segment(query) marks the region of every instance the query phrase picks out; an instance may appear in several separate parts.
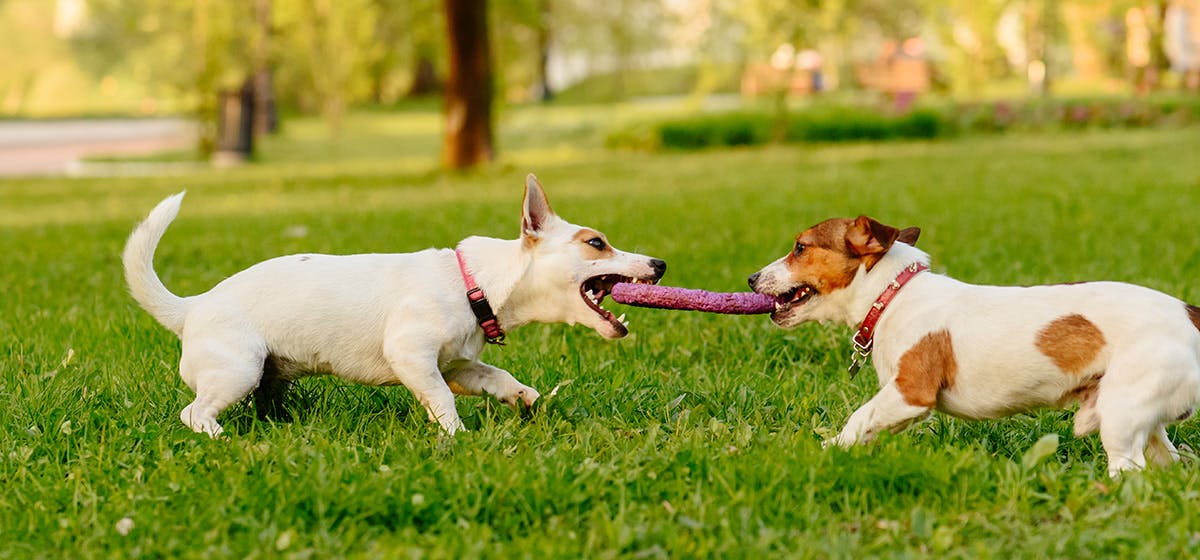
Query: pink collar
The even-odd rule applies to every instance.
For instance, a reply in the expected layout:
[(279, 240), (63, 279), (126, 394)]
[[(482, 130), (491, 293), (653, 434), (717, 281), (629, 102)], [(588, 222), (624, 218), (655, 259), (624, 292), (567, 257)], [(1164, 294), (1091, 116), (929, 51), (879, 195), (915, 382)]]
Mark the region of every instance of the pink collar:
[(478, 324), (484, 331), (486, 343), (504, 345), (505, 334), (498, 321), (482, 289), (478, 286), (473, 277), (468, 271), (461, 250), (456, 248), (455, 253), (460, 272), (467, 290), (466, 294), (471, 310), (476, 317)]
[(862, 321), (858, 330), (852, 338), (854, 348), (849, 369), (852, 376), (859, 371), (871, 353), (873, 346), (874, 329), (883, 312), (902, 287), (918, 274), (929, 269), (927, 265), (920, 263), (914, 263), (901, 271), (896, 277), (879, 295)]

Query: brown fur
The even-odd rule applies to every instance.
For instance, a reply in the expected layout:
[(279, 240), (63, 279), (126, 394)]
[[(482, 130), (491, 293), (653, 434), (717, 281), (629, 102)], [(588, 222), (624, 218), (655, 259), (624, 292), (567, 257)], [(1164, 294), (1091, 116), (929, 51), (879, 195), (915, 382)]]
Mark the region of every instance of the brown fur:
[(1193, 325), (1200, 331), (1200, 308), (1189, 304), (1186, 307), (1189, 318)]
[(899, 361), (897, 375), (894, 382), (908, 404), (922, 407), (931, 408), (936, 405), (938, 393), (953, 386), (957, 373), (957, 364), (952, 345), (950, 333), (944, 329), (928, 334), (902, 355)]
[(472, 393), (456, 381), (451, 380), (447, 382), (448, 386), (454, 394), (459, 395), (471, 395)]
[[(575, 234), (573, 239), (583, 245), (587, 254), (592, 255), (588, 258), (598, 259), (612, 258), (616, 255), (614, 251), (603, 234), (594, 230), (584, 228)], [(586, 242), (596, 237), (600, 237), (605, 243), (605, 250), (597, 250)]]
[(798, 255), (793, 250), (785, 259), (794, 283), (810, 285), (820, 294), (847, 287), (853, 281), (859, 264), (859, 259), (847, 250), (845, 236), (849, 220), (829, 220), (802, 232), (796, 239), (797, 243), (804, 245), (804, 250)]
[(921, 232), (920, 228), (914, 227), (911, 227), (900, 230), (896, 240), (911, 246), (915, 246)]
[(1081, 374), (1095, 359), (1106, 343), (1103, 333), (1091, 322), (1080, 314), (1071, 314), (1052, 321), (1038, 332), (1036, 342), (1038, 350), (1051, 359), (1059, 369), (1069, 374)]
[(796, 242), (806, 247), (798, 256), (793, 250), (785, 259), (794, 283), (812, 286), (819, 293), (825, 293), (846, 287), (853, 281), (860, 265), (864, 265), (868, 271), (881, 259), (897, 239), (914, 244), (921, 231), (917, 228), (909, 228), (903, 231), (887, 226), (865, 216), (854, 219), (843, 218), (827, 220), (808, 229), (797, 236)]

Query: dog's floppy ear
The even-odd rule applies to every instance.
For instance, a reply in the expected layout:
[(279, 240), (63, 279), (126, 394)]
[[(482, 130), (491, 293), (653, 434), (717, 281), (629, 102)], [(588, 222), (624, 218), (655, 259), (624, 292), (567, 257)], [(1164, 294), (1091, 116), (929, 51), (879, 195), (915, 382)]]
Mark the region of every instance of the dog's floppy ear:
[(881, 223), (864, 215), (860, 215), (848, 229), (845, 235), (847, 245), (854, 254), (861, 257), (876, 255), (881, 255), (886, 252), (900, 235), (900, 231), (896, 228)]
[(908, 227), (900, 231), (896, 240), (911, 246), (915, 246), (921, 232), (920, 228), (916, 227)]
[(522, 237), (535, 238), (542, 229), (555, 214), (547, 199), (542, 186), (533, 173), (527, 176), (524, 196), (522, 222)]

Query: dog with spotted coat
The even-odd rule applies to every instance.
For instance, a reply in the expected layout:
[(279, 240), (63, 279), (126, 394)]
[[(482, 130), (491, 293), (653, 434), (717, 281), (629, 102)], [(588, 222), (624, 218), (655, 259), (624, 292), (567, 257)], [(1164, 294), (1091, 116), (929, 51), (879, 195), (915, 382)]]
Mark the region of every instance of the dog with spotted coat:
[(778, 298), (772, 321), (786, 329), (807, 321), (829, 321), (861, 326), (855, 337), (857, 355), (872, 362), (882, 389), (853, 413), (839, 434), (825, 443), (847, 447), (868, 442), (884, 431), (897, 431), (936, 410), (965, 419), (997, 418), (1038, 407), (1066, 407), (1078, 403), (1073, 432), (1079, 437), (1098, 430), (1107, 457), (1109, 476), (1145, 467), (1148, 461), (1166, 465), (1180, 459), (1165, 426), (1190, 417), (1200, 400), (1200, 308), (1146, 287), (1116, 282), (1093, 282), (1025, 287), (980, 286), (926, 271), (931, 257), (914, 246), (921, 230), (916, 228), (898, 229), (861, 215), (856, 219), (828, 219), (798, 234), (791, 252), (748, 278), (752, 290)]

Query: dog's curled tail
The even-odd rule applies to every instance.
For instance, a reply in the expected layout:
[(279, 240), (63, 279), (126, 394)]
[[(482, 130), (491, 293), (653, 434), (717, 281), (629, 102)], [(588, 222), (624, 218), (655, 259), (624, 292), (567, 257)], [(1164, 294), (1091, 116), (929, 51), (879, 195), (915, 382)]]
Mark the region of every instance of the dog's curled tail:
[(136, 227), (126, 243), (123, 254), (123, 262), (127, 284), (132, 295), (142, 308), (167, 328), (178, 335), (182, 331), (188, 307), (188, 299), (175, 295), (166, 288), (154, 270), (153, 261), (155, 250), (165, 231), (178, 214), (185, 191), (168, 197), (158, 204), (142, 222)]

